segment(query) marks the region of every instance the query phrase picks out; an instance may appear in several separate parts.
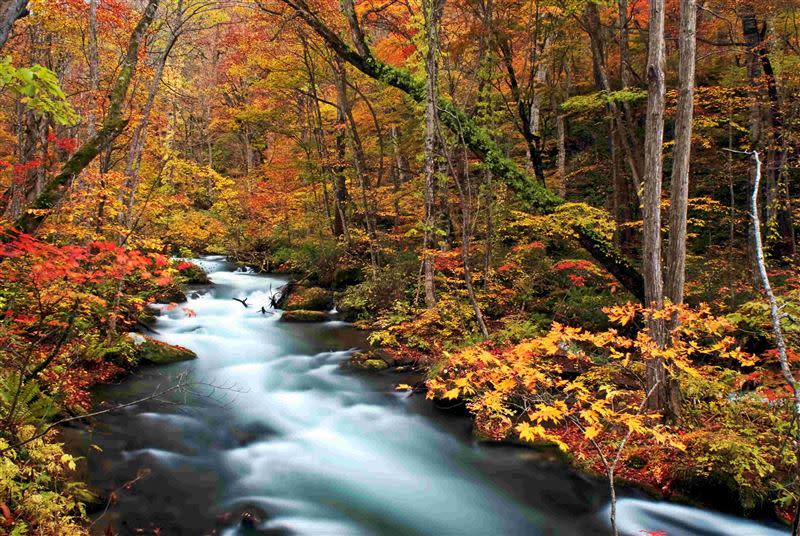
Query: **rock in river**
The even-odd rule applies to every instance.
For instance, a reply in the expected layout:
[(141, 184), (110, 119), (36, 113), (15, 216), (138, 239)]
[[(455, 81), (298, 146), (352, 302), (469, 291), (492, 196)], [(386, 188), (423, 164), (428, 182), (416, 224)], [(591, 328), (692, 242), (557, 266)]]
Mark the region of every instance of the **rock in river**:
[(171, 345), (151, 338), (138, 333), (129, 333), (128, 335), (136, 347), (136, 357), (141, 361), (146, 361), (155, 364), (167, 364), (194, 359), (198, 357), (194, 352), (184, 347)]
[(307, 287), (296, 287), (290, 296), (285, 306), (286, 311), (319, 311), (326, 312), (332, 309), (334, 304), (333, 295), (330, 291), (317, 287), (305, 288)]
[(322, 322), (328, 320), (328, 315), (320, 311), (300, 310), (292, 310), (284, 312), (280, 320), (286, 322), (307, 323)]

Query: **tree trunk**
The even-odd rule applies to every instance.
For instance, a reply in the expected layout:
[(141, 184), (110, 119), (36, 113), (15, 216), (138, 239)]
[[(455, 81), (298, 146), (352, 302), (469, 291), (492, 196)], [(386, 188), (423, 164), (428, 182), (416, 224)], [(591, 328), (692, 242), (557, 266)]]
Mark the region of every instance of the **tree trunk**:
[[(771, 286), (767, 270), (761, 238), (761, 234), (758, 201), (758, 195), (761, 178), (761, 160), (758, 152), (754, 151), (752, 155), (755, 161), (753, 188), (750, 200), (750, 214), (755, 240), (756, 260), (760, 282), (766, 294), (770, 310), (771, 325), (773, 333), (773, 340), (776, 347), (782, 374), (793, 397), (793, 406), (794, 420), (800, 419), (800, 385), (793, 373), (788, 356), (786, 343), (781, 324), (783, 313)], [(800, 535), (800, 504), (795, 510), (792, 526), (792, 536)], [(800, 429), (796, 429), (795, 434), (795, 443), (800, 442)]]
[[(664, 0), (650, 0), (649, 46), (647, 67), (648, 95), (646, 127), (643, 200), (643, 264), (645, 295), (645, 305), (655, 311), (662, 310), (664, 303), (664, 294), (661, 257), (661, 202), (663, 157), (662, 150), (664, 123), (665, 93), (664, 70)], [(649, 358), (646, 367), (646, 390), (651, 393), (647, 401), (648, 409), (660, 411), (665, 419), (672, 420), (676, 418), (679, 408), (672, 406), (666, 379), (667, 372), (663, 358)], [(663, 349), (667, 341), (666, 323), (650, 314), (647, 320), (650, 337)]]
[(337, 107), (335, 140), (336, 154), (336, 161), (333, 171), (334, 211), (334, 235), (338, 237), (344, 236), (349, 243), (349, 234), (347, 226), (347, 219), (348, 193), (346, 179), (346, 141), (347, 119), (345, 111), (346, 104), (343, 100), (344, 96), (340, 90), (344, 84), (339, 82), (339, 75), (336, 71)]
[(373, 275), (377, 275), (378, 260), (376, 248), (377, 236), (374, 219), (368, 197), (367, 191), (370, 185), (365, 153), (363, 147), (352, 112), (350, 103), (347, 94), (347, 83), (345, 66), (338, 57), (334, 59), (334, 66), (337, 94), (337, 103), (346, 120), (345, 131), (347, 133), (354, 165), (359, 182), (364, 220), (365, 229), (369, 238), (369, 249)]
[(439, 43), (439, 26), (444, 7), (444, 0), (423, 0), (423, 7), (425, 19), (425, 34), (428, 49), (425, 58), (426, 77), (425, 90), (425, 101), (426, 105), (425, 120), (424, 162), (425, 177), (424, 192), (425, 210), (423, 256), (423, 279), (425, 303), (428, 308), (435, 307), (436, 301), (434, 279), (433, 260), (427, 250), (433, 248), (436, 239), (435, 232), (435, 201), (436, 147), (438, 111), (437, 105), (438, 99), (438, 65)]
[(161, 82), (168, 58), (181, 33), (180, 33), (182, 14), (182, 0), (178, 4), (174, 29), (164, 49), (157, 60), (156, 70), (150, 84), (148, 95), (140, 120), (133, 132), (126, 161), (124, 190), (129, 194), (126, 204), (127, 210), (127, 225), (131, 224), (133, 211), (139, 179), (142, 158), (145, 146), (150, 117)]
[(96, 112), (97, 104), (96, 100), (98, 95), (100, 84), (98, 37), (97, 4), (97, 0), (90, 0), (89, 19), (88, 61), (90, 84), (90, 106), (86, 117), (87, 129), (87, 139), (92, 138), (96, 132)]
[(476, 318), (476, 322), (484, 339), (489, 339), (489, 332), (475, 293), (470, 262), (470, 252), (472, 221), (471, 207), (472, 203), (472, 190), (471, 181), (468, 170), (468, 155), (464, 153), (464, 158), (457, 165), (451, 167), (459, 196), (459, 200), (461, 208), (461, 254), (464, 272), (464, 281), (470, 303)]
[[(546, 184), (539, 146), (540, 142), (538, 134), (534, 129), (534, 125), (538, 128), (539, 103), (534, 108), (534, 103), (525, 99), (520, 88), (513, 62), (513, 55), (510, 43), (502, 36), (497, 36), (497, 44), (507, 75), (512, 95), (516, 103), (519, 120), (519, 129), (526, 143), (526, 150), (535, 176), (541, 185)], [(537, 116), (534, 122), (533, 114), (535, 109)]]
[[(774, 226), (778, 232), (778, 241), (771, 246), (776, 256), (793, 256), (796, 251), (796, 243), (790, 197), (785, 181), (786, 143), (784, 132), (784, 121), (776, 75), (769, 55), (768, 44), (764, 37), (767, 28), (760, 30), (754, 4), (744, 3), (739, 10), (744, 38), (747, 45), (747, 69), (753, 101), (753, 108), (751, 114), (751, 140), (753, 149), (767, 143), (766, 157), (766, 210), (768, 226)], [(766, 94), (769, 104), (767, 111), (769, 127), (769, 140), (764, 136), (762, 124), (755, 128), (752, 124), (757, 121), (760, 125), (763, 119), (760, 100), (760, 83), (757, 79), (760, 71), (763, 71), (766, 87)]]
[(551, 93), (551, 109), (555, 117), (557, 141), (557, 166), (559, 179), (558, 186), (558, 195), (563, 198), (566, 196), (567, 177), (566, 154), (566, 130), (564, 114), (560, 111), (559, 104), (553, 91)]
[(400, 225), (400, 200), (401, 186), (407, 182), (407, 173), (408, 164), (406, 158), (403, 156), (400, 144), (399, 129), (395, 126), (391, 126), (391, 133), (394, 149), (395, 171), (393, 175), (393, 193), (394, 195), (393, 204), (395, 215), (394, 225), (397, 229)]
[[(589, 36), (595, 80), (595, 84), (598, 90), (607, 92), (611, 91), (611, 87), (605, 64), (605, 58), (599, 13), (597, 6), (594, 2), (588, 2), (585, 9), (585, 23), (587, 32)], [(632, 130), (616, 103), (612, 102), (608, 105), (610, 113), (616, 124), (625, 158), (636, 186), (640, 185), (642, 175), (641, 166), (637, 157), (636, 144)], [(639, 196), (638, 189), (635, 189), (635, 196)]]
[(0, 50), (4, 47), (11, 33), (12, 28), (15, 22), (28, 14), (27, 6), (28, 0), (0, 0)]
[(679, 67), (679, 85), (675, 127), (675, 140), (670, 190), (671, 195), (669, 237), (667, 253), (667, 265), (665, 289), (666, 295), (673, 304), (682, 304), (684, 298), (689, 180), (694, 94), (695, 88), (696, 22), (697, 5), (695, 0), (681, 0), (681, 17), (679, 37), (680, 60)]

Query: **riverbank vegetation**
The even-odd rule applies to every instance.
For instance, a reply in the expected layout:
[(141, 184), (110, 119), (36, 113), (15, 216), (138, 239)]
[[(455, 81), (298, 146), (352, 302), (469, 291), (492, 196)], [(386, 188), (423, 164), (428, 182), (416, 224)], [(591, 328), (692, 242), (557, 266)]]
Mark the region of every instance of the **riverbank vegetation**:
[(260, 271), (291, 273), (298, 287), (282, 298), (288, 321), (323, 321), (335, 314), (370, 331), (371, 348), (353, 360), (363, 368), (412, 367), (426, 376), (419, 384), (399, 386), (471, 412), (476, 439), (561, 448), (579, 468), (613, 481), (621, 479), (657, 494), (750, 516), (782, 519), (798, 530), (798, 387), (794, 370), (800, 353), (800, 284), (796, 242), (798, 197), (797, 138), (800, 43), (795, 2), (595, 1), (152, 0), (0, 0), (0, 177), (3, 223), (0, 269), (0, 527), (11, 534), (78, 534), (85, 530), (88, 492), (71, 474), (75, 460), (60, 447), (57, 429), (32, 439), (60, 417), (77, 416), (91, 408), (90, 387), (132, 369), (141, 358), (140, 341), (126, 333), (147, 330), (150, 302), (183, 302), (180, 282), (205, 283), (195, 267), (169, 258), (219, 253)]

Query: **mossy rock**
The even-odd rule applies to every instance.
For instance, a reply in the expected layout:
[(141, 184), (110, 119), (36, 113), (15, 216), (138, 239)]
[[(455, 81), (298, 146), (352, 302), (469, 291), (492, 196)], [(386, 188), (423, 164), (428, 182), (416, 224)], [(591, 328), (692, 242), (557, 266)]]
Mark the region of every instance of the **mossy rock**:
[(321, 311), (326, 312), (332, 309), (334, 304), (333, 295), (330, 291), (317, 287), (308, 288), (302, 287), (297, 287), (290, 296), (284, 308), (288, 311)]
[(300, 310), (290, 310), (283, 313), (280, 320), (284, 322), (303, 323), (311, 323), (324, 322), (328, 320), (328, 315), (320, 311)]
[(366, 306), (366, 304), (360, 303), (356, 303), (355, 300), (349, 300), (344, 298), (338, 300), (335, 305), (340, 318), (345, 321), (352, 322), (370, 317), (371, 316), (370, 312)]
[(135, 347), (135, 354), (138, 360), (161, 365), (196, 359), (197, 355), (192, 351), (186, 348), (161, 342), (137, 333), (128, 333)]
[(185, 263), (183, 267), (179, 270), (179, 274), (186, 284), (203, 285), (212, 283), (207, 274), (199, 265), (192, 263)]
[(170, 285), (165, 287), (153, 296), (154, 300), (159, 303), (184, 303), (188, 301), (187, 297), (183, 290), (176, 285)]
[(353, 353), (347, 363), (351, 368), (359, 370), (379, 371), (387, 369), (391, 366), (389, 361), (387, 359), (383, 358), (381, 353), (377, 351), (371, 351), (361, 352), (362, 351)]
[(138, 323), (149, 328), (155, 326), (158, 321), (159, 311), (150, 307), (145, 307), (139, 314), (139, 316), (135, 319)]
[(358, 368), (365, 370), (373, 370), (378, 371), (387, 369), (389, 366), (386, 362), (380, 359), (369, 359), (359, 363)]
[(685, 496), (692, 500), (697, 500), (701, 504), (726, 513), (741, 516), (768, 516), (773, 511), (771, 503), (765, 493), (763, 496), (741, 487), (732, 475), (725, 472), (724, 468), (716, 468), (707, 473), (701, 472), (682, 472), (678, 474), (671, 487), (674, 492)]

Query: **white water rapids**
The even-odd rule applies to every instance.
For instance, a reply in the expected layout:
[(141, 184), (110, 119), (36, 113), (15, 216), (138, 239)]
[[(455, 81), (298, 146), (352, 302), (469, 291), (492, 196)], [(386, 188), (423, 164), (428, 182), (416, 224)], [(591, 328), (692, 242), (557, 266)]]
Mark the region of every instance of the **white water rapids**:
[[(341, 322), (307, 325), (280, 323), (278, 314), (261, 314), (260, 307), (269, 303), (269, 292), (283, 284), (282, 279), (234, 270), (222, 257), (207, 257), (198, 262), (209, 272), (214, 285), (193, 294), (185, 306), (163, 311), (155, 327), (158, 339), (190, 348), (200, 356), (194, 361), (141, 371), (118, 386), (103, 389), (98, 396), (110, 403), (140, 398), (182, 373), (219, 388), (209, 396), (182, 403), (150, 402), (102, 418), (86, 441), (102, 450), (87, 448), (90, 482), (103, 491), (117, 490), (117, 499), (92, 527), (100, 535), (110, 522), (120, 534), (219, 534), (227, 536), (249, 534), (486, 536), (505, 535), (590, 535), (606, 533), (602, 483), (585, 481), (557, 463), (545, 463), (523, 449), (488, 449), (471, 444), (466, 437), (418, 410), (409, 396), (391, 392), (391, 379), (378, 388), (372, 380), (340, 369), (355, 340), (352, 330)], [(740, 536), (777, 536), (785, 531), (706, 511), (639, 499), (621, 500), (619, 522), (624, 536), (640, 536), (641, 531), (665, 531), (667, 535)], [(252, 513), (253, 528), (240, 523), (244, 511)], [(248, 308), (233, 300), (247, 297)]]

